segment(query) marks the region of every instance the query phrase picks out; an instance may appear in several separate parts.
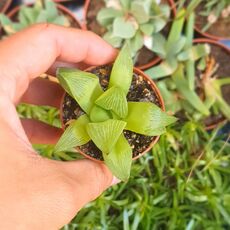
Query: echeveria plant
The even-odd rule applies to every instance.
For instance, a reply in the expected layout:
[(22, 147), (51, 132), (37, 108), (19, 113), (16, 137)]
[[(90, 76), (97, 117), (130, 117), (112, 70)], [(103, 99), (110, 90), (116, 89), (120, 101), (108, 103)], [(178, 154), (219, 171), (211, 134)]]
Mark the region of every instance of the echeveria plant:
[(129, 42), (130, 48), (131, 46), (132, 56), (146, 44), (153, 43), (153, 35), (158, 34), (165, 26), (169, 19), (170, 15), (170, 9), (169, 5), (165, 4), (161, 4), (160, 1), (154, 0), (105, 0), (106, 8), (102, 8), (97, 15), (97, 19), (100, 24), (107, 29), (107, 31), (103, 38), (116, 48), (120, 48), (124, 42)]
[(64, 26), (70, 26), (69, 20), (63, 15), (59, 12), (55, 3), (51, 0), (36, 0), (36, 1), (33, 6), (22, 5), (18, 13), (17, 21), (15, 22), (13, 21), (5, 15), (4, 14), (0, 14), (0, 23), (4, 30), (7, 35), (10, 35), (15, 33), (33, 24), (38, 23), (46, 22)]
[(148, 136), (158, 136), (165, 132), (165, 127), (171, 123), (175, 122), (176, 118), (168, 115), (164, 112), (156, 105), (150, 102), (135, 102), (127, 101), (126, 96), (130, 88), (133, 76), (133, 64), (127, 46), (121, 51), (113, 65), (107, 90), (103, 91), (99, 83), (98, 77), (92, 73), (80, 71), (76, 69), (58, 68), (57, 75), (60, 83), (69, 95), (73, 97), (85, 113), (76, 120), (71, 120), (67, 128), (55, 147), (55, 152), (64, 151), (74, 147), (83, 145), (92, 140), (94, 143), (102, 152), (105, 163), (108, 166), (115, 176), (122, 180), (128, 180), (132, 161), (132, 149), (123, 134), (123, 130), (128, 130)]

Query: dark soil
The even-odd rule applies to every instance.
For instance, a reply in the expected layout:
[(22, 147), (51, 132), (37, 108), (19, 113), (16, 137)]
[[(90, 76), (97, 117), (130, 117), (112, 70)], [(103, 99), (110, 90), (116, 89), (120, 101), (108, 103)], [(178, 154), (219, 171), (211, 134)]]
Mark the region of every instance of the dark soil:
[[(139, 75), (134, 73), (132, 83), (129, 91), (127, 95), (127, 101), (146, 101), (151, 102), (159, 106), (161, 106), (158, 96), (153, 91), (149, 82), (143, 79), (143, 77)], [(123, 132), (125, 136), (133, 150), (133, 157), (136, 157), (147, 149), (149, 145), (156, 137), (145, 136), (137, 133), (125, 130)], [(70, 119), (76, 119), (84, 113), (78, 104), (73, 98), (66, 94), (64, 100), (62, 110), (62, 120), (65, 125)], [(102, 66), (100, 67), (95, 67), (91, 72), (95, 74), (99, 77), (100, 83), (103, 89), (106, 90), (108, 86), (109, 78), (112, 66)], [(86, 144), (79, 147), (84, 153), (96, 159), (103, 160), (102, 153), (95, 145), (92, 141), (91, 141)]]
[[(230, 38), (230, 22), (229, 18), (227, 19), (219, 18), (216, 23), (215, 23), (211, 26), (209, 28), (205, 33), (219, 37)], [(196, 11), (196, 27), (200, 29), (202, 32), (202, 30), (207, 23), (207, 17), (202, 16), (198, 13), (201, 12), (204, 10), (204, 3), (202, 3), (196, 8), (195, 13)]]
[[(230, 62), (230, 52), (229, 52), (218, 46), (210, 44), (208, 45), (211, 45), (211, 54), (210, 56), (214, 58), (219, 65), (216, 75), (220, 77), (229, 77), (230, 75), (229, 60)], [(224, 118), (222, 114), (218, 114), (220, 115), (212, 115), (204, 120), (205, 125), (208, 126), (219, 123), (220, 122), (224, 120)], [(222, 88), (223, 98), (224, 96), (224, 98), (230, 106), (230, 85), (227, 85)], [(204, 90), (203, 89), (199, 87), (200, 83), (200, 79), (198, 77), (198, 81), (197, 83), (198, 87), (198, 91), (202, 92)], [(198, 70), (196, 70), (196, 76), (199, 76), (203, 73)]]
[[(92, 31), (99, 35), (99, 36), (103, 36), (107, 30), (104, 28), (98, 23), (96, 19), (97, 15), (101, 8), (105, 7), (105, 5), (104, 0), (91, 0), (89, 5), (86, 17), (87, 25), (88, 30)], [(147, 64), (157, 58), (159, 57), (154, 53), (145, 47), (143, 47), (139, 52), (135, 65), (136, 66), (141, 66)], [(162, 33), (163, 35), (167, 36), (169, 32), (171, 23), (169, 22), (163, 30)], [(167, 0), (163, 0), (160, 2), (167, 4), (168, 4), (168, 1)], [(171, 16), (172, 18), (172, 14), (171, 12)]]

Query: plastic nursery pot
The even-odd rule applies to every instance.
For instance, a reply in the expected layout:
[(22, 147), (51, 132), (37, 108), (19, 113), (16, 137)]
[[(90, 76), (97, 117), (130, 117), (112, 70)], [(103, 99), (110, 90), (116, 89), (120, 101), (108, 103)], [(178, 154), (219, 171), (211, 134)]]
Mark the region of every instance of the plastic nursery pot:
[[(84, 6), (84, 28), (91, 30), (101, 36), (102, 36), (105, 31), (105, 29), (102, 34), (96, 30), (92, 30), (92, 28), (89, 28), (88, 23), (88, 16), (90, 8), (90, 4), (91, 2), (95, 2), (95, 5), (94, 10), (96, 11), (95, 13), (99, 12), (99, 10), (104, 6), (100, 4), (105, 1), (103, 0), (86, 0)], [(135, 65), (137, 69), (145, 70), (160, 62), (160, 57), (157, 56), (149, 58), (151, 60), (146, 62), (147, 63), (139, 64)], [(161, 2), (167, 2), (169, 5), (171, 9), (171, 18), (175, 17), (176, 13), (176, 8), (175, 4), (173, 0), (161, 0)], [(142, 55), (143, 58), (146, 58), (143, 56), (149, 55), (153, 56), (153, 52), (144, 47), (141, 49), (145, 55)], [(100, 27), (99, 26), (102, 28), (97, 22), (96, 20), (96, 16), (92, 16), (95, 17), (94, 22), (96, 27)], [(169, 23), (165, 26), (168, 27)]]
[(5, 13), (9, 7), (12, 1), (13, 0), (0, 0), (0, 13)]
[[(196, 17), (195, 26), (195, 30), (201, 35), (207, 38), (215, 40), (225, 40), (230, 39), (230, 35), (224, 36), (226, 35), (221, 35), (221, 31), (229, 32), (229, 28), (230, 24), (228, 21), (226, 26), (224, 23), (219, 20), (210, 27), (207, 32), (203, 32), (202, 29), (204, 19), (206, 21), (203, 16), (198, 16)], [(198, 12), (202, 10), (202, 2), (201, 5), (197, 7), (195, 11), (197, 16), (200, 13)]]
[[(159, 90), (153, 81), (145, 74), (141, 70), (134, 68), (133, 78), (131, 86), (129, 92), (127, 96), (128, 101), (139, 93), (133, 93), (138, 91), (141, 96), (138, 99), (140, 100), (149, 98), (149, 102), (150, 101), (156, 104), (164, 111), (165, 111), (164, 101), (163, 100)], [(133, 160), (137, 159), (147, 152), (158, 142), (159, 136), (149, 137), (135, 133), (130, 131), (124, 130), (123, 132), (130, 145), (133, 146)], [(63, 131), (65, 128), (65, 124), (72, 119), (76, 119), (85, 113), (81, 109), (77, 102), (66, 93), (65, 93), (62, 98), (60, 109), (60, 118), (62, 125)], [(91, 141), (86, 144), (82, 146), (76, 148), (78, 152), (87, 158), (97, 162), (103, 162), (102, 154), (100, 150)], [(94, 66), (87, 69), (84, 71), (92, 72), (98, 76), (100, 80), (101, 87), (105, 90), (107, 88), (109, 80), (109, 75), (111, 71), (112, 65), (107, 65), (96, 67)], [(142, 145), (141, 147), (139, 143), (143, 144), (145, 140), (147, 144)], [(138, 90), (142, 89), (141, 94)], [(135, 147), (138, 145), (138, 149)]]
[[(206, 43), (210, 45), (211, 47), (211, 53), (219, 64), (218, 73), (220, 72), (221, 73), (217, 75), (226, 76), (230, 76), (229, 62), (230, 54), (230, 49), (224, 45), (216, 41), (204, 38), (200, 38), (202, 39), (196, 39), (192, 42), (196, 44), (201, 43)], [(206, 128), (206, 130), (211, 130), (215, 128), (219, 125), (227, 121), (227, 120), (225, 117), (221, 116), (217, 118), (216, 117), (216, 121), (214, 118), (214, 122), (206, 123), (204, 121)], [(229, 94), (230, 92), (230, 87), (229, 85), (227, 89), (226, 87), (226, 93), (222, 91), (224, 93), (225, 99), (228, 99), (228, 103), (230, 104)], [(209, 117), (212, 118), (212, 116)], [(225, 72), (228, 71), (227, 73)]]
[[(60, 4), (56, 4), (59, 11), (63, 14), (68, 18), (71, 25), (71, 27), (78, 28), (82, 29), (82, 25), (81, 24), (76, 18), (71, 11), (67, 9), (67, 8)], [(16, 20), (17, 15), (20, 9), (20, 6), (18, 6), (11, 10), (7, 15), (8, 17), (14, 20)], [(31, 5), (30, 3), (29, 5)]]

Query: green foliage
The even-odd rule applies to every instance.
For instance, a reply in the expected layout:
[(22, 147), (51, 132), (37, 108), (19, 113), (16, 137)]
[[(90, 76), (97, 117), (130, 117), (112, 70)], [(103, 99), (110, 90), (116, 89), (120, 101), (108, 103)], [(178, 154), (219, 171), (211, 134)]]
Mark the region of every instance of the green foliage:
[(168, 115), (152, 103), (140, 102), (127, 102), (126, 96), (129, 90), (133, 76), (133, 66), (127, 45), (121, 51), (116, 60), (112, 68), (109, 83), (109, 88), (104, 92), (101, 88), (98, 77), (94, 74), (73, 69), (63, 68), (59, 68), (57, 72), (58, 79), (63, 87), (77, 102), (86, 113), (76, 120), (72, 121), (58, 142), (55, 148), (55, 152), (67, 150), (75, 146), (79, 146), (91, 140), (95, 143), (95, 144), (102, 152), (105, 162), (116, 177), (122, 180), (127, 180), (130, 173), (132, 158), (132, 151), (131, 147), (123, 135), (123, 130), (130, 130), (148, 136), (154, 136), (159, 135), (165, 132), (165, 127), (170, 124), (175, 122), (175, 118)]
[(70, 224), (66, 225), (62, 230), (68, 230), (83, 229), (87, 230), (96, 229), (132, 229), (137, 230), (168, 229), (172, 230), (189, 229), (197, 230), (202, 229), (228, 229), (230, 225), (229, 221), (230, 209), (230, 189), (229, 185), (230, 181), (230, 171), (229, 167), (230, 161), (230, 146), (228, 142), (223, 140), (223, 136), (220, 136), (216, 129), (212, 132), (206, 132), (203, 127), (193, 122), (189, 122), (176, 127), (168, 128), (166, 133), (162, 135), (157, 145), (147, 154), (142, 157), (133, 164), (130, 178), (128, 182), (119, 184), (110, 188), (105, 192), (96, 200), (90, 203), (80, 211)]
[[(169, 103), (166, 102), (166, 109), (174, 114), (182, 110), (186, 112), (190, 116), (197, 119), (202, 119), (210, 115), (214, 107), (221, 112), (229, 119), (230, 106), (224, 101), (221, 91), (216, 79), (218, 77), (224, 77), (223, 85), (229, 84), (228, 76), (215, 76), (219, 66), (214, 64), (209, 65), (210, 59), (214, 62), (211, 57), (211, 47), (207, 44), (197, 44), (193, 45), (195, 15), (193, 13), (187, 18), (187, 22), (185, 28), (185, 34), (182, 33), (184, 26), (186, 11), (182, 9), (182, 10), (178, 12), (177, 16), (171, 28), (170, 34), (167, 40), (161, 37), (156, 37), (156, 40), (158, 40), (152, 48), (163, 58), (162, 62), (158, 65), (147, 70), (146, 73), (154, 79), (160, 79), (158, 84), (160, 88), (165, 101), (169, 100)], [(201, 99), (196, 90), (196, 78), (200, 80), (201, 87), (204, 91), (205, 97), (203, 101)], [(202, 73), (197, 77), (197, 70)], [(174, 105), (170, 102), (173, 100)]]
[(36, 0), (36, 1), (33, 6), (27, 6), (25, 5), (21, 6), (19, 12), (18, 11), (17, 21), (13, 21), (5, 15), (4, 14), (0, 14), (0, 23), (3, 28), (5, 33), (9, 35), (13, 34), (33, 24), (37, 23), (46, 22), (64, 26), (70, 26), (70, 24), (67, 18), (59, 12), (55, 3), (51, 0), (46, 0), (44, 1), (40, 0)]
[(229, 21), (230, 11), (230, 0), (215, 0), (207, 1), (209, 0), (204, 0), (203, 3), (204, 3), (204, 7), (202, 11), (199, 12), (200, 15), (204, 17), (206, 17), (207, 22), (205, 26), (202, 29), (203, 32), (205, 32), (219, 19), (227, 21)]
[(159, 1), (153, 0), (137, 0), (133, 1), (129, 0), (121, 1), (123, 0), (105, 0), (106, 8), (102, 8), (97, 15), (97, 19), (100, 24), (107, 29), (104, 39), (112, 45), (117, 48), (121, 47), (123, 43), (128, 42), (131, 48), (132, 56), (135, 56), (140, 49), (145, 45), (148, 46), (146, 41), (146, 37), (153, 42), (153, 36), (160, 33), (167, 23), (169, 19), (170, 15), (170, 9), (169, 5), (165, 4), (157, 3)]

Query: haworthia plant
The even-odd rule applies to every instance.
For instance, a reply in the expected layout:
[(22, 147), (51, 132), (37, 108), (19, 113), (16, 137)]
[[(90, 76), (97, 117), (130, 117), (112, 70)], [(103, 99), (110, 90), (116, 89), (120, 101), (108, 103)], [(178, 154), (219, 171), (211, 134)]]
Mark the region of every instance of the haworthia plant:
[(107, 31), (104, 36), (104, 39), (116, 48), (120, 48), (124, 42), (128, 42), (131, 48), (132, 56), (135, 56), (140, 49), (144, 46), (149, 46), (148, 44), (153, 42), (153, 35), (159, 34), (166, 25), (169, 19), (170, 15), (170, 5), (160, 3), (160, 1), (154, 0), (104, 0), (107, 8), (102, 8), (97, 15), (97, 19), (100, 24), (107, 29)]
[(33, 24), (38, 23), (46, 22), (64, 26), (69, 27), (70, 23), (67, 17), (63, 15), (59, 12), (55, 3), (51, 0), (36, 0), (33, 6), (30, 6), (22, 5), (18, 13), (17, 21), (13, 22), (10, 18), (3, 14), (0, 14), (0, 23), (4, 30), (7, 35), (10, 35), (15, 33)]
[[(222, 76), (224, 79), (217, 79), (216, 73), (219, 65), (214, 63), (210, 65), (210, 59), (215, 62), (211, 56), (211, 47), (207, 44), (197, 44), (193, 45), (195, 15), (192, 12), (187, 19), (187, 23), (185, 27), (185, 34), (182, 34), (182, 30), (184, 26), (186, 11), (182, 9), (178, 14), (171, 28), (169, 36), (167, 40), (161, 36), (156, 37), (156, 41), (152, 48), (161, 56), (162, 62), (158, 65), (147, 70), (146, 73), (154, 79), (159, 79), (158, 85), (166, 102), (166, 110), (171, 112), (174, 114), (183, 109), (186, 113), (191, 115), (196, 119), (201, 119), (209, 115), (214, 106), (215, 110), (222, 112), (229, 120), (230, 108), (226, 101), (223, 98), (221, 91), (221, 86), (229, 84), (229, 80), (228, 76)], [(200, 79), (200, 83), (204, 91), (205, 98), (202, 101), (196, 91), (195, 78)], [(196, 76), (197, 72), (202, 72), (201, 76)]]
[(165, 132), (165, 127), (170, 124), (175, 122), (176, 118), (167, 114), (154, 104), (149, 102), (128, 102), (126, 97), (132, 82), (133, 74), (133, 65), (128, 46), (125, 46), (119, 54), (113, 65), (110, 77), (108, 90), (103, 91), (99, 83), (98, 77), (91, 73), (81, 71), (76, 69), (60, 68), (56, 71), (59, 81), (62, 86), (77, 102), (85, 113), (76, 120), (73, 120), (66, 129), (64, 133), (56, 145), (55, 152), (63, 151), (85, 144), (91, 139), (97, 147), (102, 151), (104, 161), (116, 177), (125, 181), (129, 178), (132, 160), (132, 149), (128, 142), (123, 134), (123, 130), (128, 130), (148, 136), (153, 136), (160, 135)]

